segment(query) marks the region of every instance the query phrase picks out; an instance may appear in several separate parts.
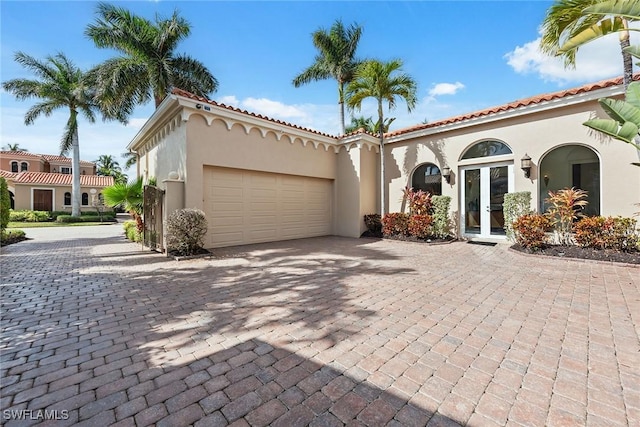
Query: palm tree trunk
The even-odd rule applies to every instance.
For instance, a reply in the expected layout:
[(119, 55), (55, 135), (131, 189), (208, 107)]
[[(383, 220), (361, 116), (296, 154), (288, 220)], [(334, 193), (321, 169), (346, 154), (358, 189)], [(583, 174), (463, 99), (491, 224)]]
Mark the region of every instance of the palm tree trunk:
[[(633, 79), (633, 65), (632, 58), (630, 54), (623, 51), (622, 53), (624, 70), (623, 79), (624, 86), (626, 91), (629, 85)], [(620, 36), (620, 44), (621, 50), (626, 48), (630, 46), (629, 33), (628, 31), (623, 31)]]
[(346, 135), (345, 120), (344, 96), (344, 84), (343, 82), (339, 82), (339, 101), (340, 113), (341, 131), (341, 135)]
[[(381, 216), (384, 216), (386, 213), (386, 200), (385, 187), (386, 183), (385, 176), (385, 166), (384, 143), (384, 137), (383, 128), (381, 125), (379, 130), (380, 140), (380, 155), (381, 163), (380, 172), (381, 178), (380, 182), (381, 186), (380, 192), (381, 198)], [(378, 99), (378, 107), (379, 119), (380, 123), (383, 123), (383, 116), (382, 99)]]
[(81, 216), (81, 201), (80, 168), (79, 141), (77, 123), (76, 124), (72, 139), (72, 216), (77, 217)]

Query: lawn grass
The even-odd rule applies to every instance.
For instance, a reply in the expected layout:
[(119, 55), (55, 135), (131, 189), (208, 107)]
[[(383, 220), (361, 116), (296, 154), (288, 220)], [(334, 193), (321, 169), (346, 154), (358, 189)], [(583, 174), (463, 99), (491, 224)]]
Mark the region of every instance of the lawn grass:
[(53, 221), (51, 222), (9, 222), (7, 228), (32, 228), (55, 227), (61, 227), (84, 226), (109, 225), (117, 224), (114, 222), (91, 222), (69, 223), (61, 223)]

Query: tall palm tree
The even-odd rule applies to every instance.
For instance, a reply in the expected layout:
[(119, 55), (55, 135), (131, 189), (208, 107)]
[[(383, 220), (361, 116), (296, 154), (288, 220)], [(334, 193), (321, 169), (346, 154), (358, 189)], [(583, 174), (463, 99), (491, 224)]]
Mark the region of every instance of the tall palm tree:
[(345, 85), (352, 81), (356, 71), (361, 62), (356, 57), (356, 51), (362, 32), (362, 28), (356, 24), (352, 24), (346, 29), (341, 20), (336, 20), (328, 32), (324, 29), (316, 30), (312, 35), (313, 44), (318, 51), (314, 63), (293, 79), (293, 85), (297, 87), (315, 81), (330, 79), (335, 79), (338, 83), (338, 100), (340, 111), (341, 134), (345, 134), (344, 93)]
[[(396, 108), (396, 98), (404, 99), (410, 113), (417, 103), (417, 85), (414, 79), (401, 71), (402, 60), (394, 60), (387, 62), (383, 62), (376, 60), (370, 60), (363, 63), (358, 69), (352, 82), (347, 86), (346, 93), (347, 104), (352, 109), (360, 110), (364, 100), (368, 98), (374, 98), (377, 103), (379, 119), (377, 123), (384, 123), (383, 102), (387, 102), (390, 110)], [(381, 214), (386, 214), (385, 187), (386, 183), (385, 174), (384, 133), (381, 126), (379, 130), (380, 142), (381, 180)]]
[(126, 160), (125, 164), (125, 168), (130, 168), (135, 165), (136, 165), (137, 161), (137, 153), (133, 152), (126, 152), (121, 155)]
[(190, 24), (175, 11), (169, 20), (156, 17), (155, 23), (135, 15), (125, 9), (104, 3), (99, 3), (97, 10), (97, 17), (95, 23), (89, 25), (85, 32), (99, 48), (113, 48), (123, 55), (108, 60), (91, 71), (90, 76), (98, 90), (98, 97), (110, 112), (123, 114), (129, 117), (136, 105), (143, 104), (153, 99), (157, 108), (173, 87), (178, 87), (200, 96), (206, 97), (217, 89), (218, 81), (202, 63), (185, 54), (176, 54), (177, 45), (190, 34)]
[[(365, 118), (364, 116), (355, 117), (353, 115), (351, 118), (351, 122), (346, 128), (346, 133), (354, 132), (360, 129), (364, 129), (366, 131), (374, 134), (379, 132), (379, 122), (374, 123), (372, 117)], [(396, 118), (386, 118), (384, 123), (383, 132), (388, 132), (389, 128), (391, 124)]]
[(603, 19), (603, 14), (586, 12), (585, 9), (606, 2), (608, 0), (557, 0), (548, 10), (542, 26), (542, 36), (540, 46), (544, 53), (563, 56), (565, 67), (575, 67), (575, 56), (580, 44), (572, 46), (565, 44), (580, 34), (595, 28), (604, 35), (613, 32), (618, 32), (620, 36), (620, 46), (623, 62), (623, 71), (625, 88), (632, 81), (633, 67), (632, 59), (627, 50), (630, 46), (628, 26), (628, 20), (623, 17), (616, 17), (609, 19)]
[(70, 61), (64, 54), (60, 53), (54, 56), (48, 56), (43, 62), (21, 52), (16, 52), (15, 61), (34, 74), (38, 79), (30, 79), (20, 78), (7, 81), (2, 84), (4, 90), (10, 92), (19, 100), (35, 98), (41, 101), (31, 107), (25, 115), (25, 124), (31, 126), (40, 115), (50, 116), (54, 111), (61, 109), (68, 109), (69, 115), (60, 145), (60, 151), (63, 156), (72, 149), (72, 216), (80, 216), (81, 197), (80, 188), (80, 178), (78, 116), (82, 115), (91, 123), (95, 122), (95, 115), (98, 108), (94, 101), (94, 93), (87, 85), (84, 79), (85, 74)]

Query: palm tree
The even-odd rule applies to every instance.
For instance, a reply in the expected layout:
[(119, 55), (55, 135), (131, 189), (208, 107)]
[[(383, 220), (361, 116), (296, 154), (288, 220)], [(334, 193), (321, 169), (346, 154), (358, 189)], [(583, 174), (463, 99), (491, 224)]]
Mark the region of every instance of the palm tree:
[[(401, 72), (402, 60), (394, 60), (387, 62), (383, 62), (376, 60), (370, 60), (363, 63), (356, 72), (354, 80), (347, 86), (346, 93), (347, 104), (352, 109), (360, 110), (364, 99), (373, 98), (377, 101), (378, 113), (379, 118), (378, 123), (384, 123), (383, 102), (387, 102), (390, 110), (396, 107), (396, 97), (403, 98), (410, 113), (415, 106), (417, 101), (416, 93), (417, 85), (414, 79), (410, 76)], [(381, 214), (386, 214), (385, 185), (384, 135), (383, 129), (379, 129), (380, 143), (381, 175)]]
[(15, 143), (15, 144), (8, 143), (7, 145), (3, 147), (3, 150), (15, 152), (27, 152), (28, 150), (24, 148), (20, 147), (19, 143)]
[(130, 115), (137, 104), (144, 104), (153, 98), (156, 108), (175, 86), (205, 98), (217, 89), (218, 83), (216, 79), (202, 63), (186, 55), (175, 53), (178, 43), (190, 34), (190, 24), (175, 11), (169, 20), (156, 17), (155, 23), (132, 14), (126, 9), (100, 2), (97, 12), (98, 16), (94, 24), (88, 26), (85, 33), (92, 39), (98, 48), (113, 48), (123, 55), (108, 60), (91, 71), (90, 76), (97, 88), (99, 98), (112, 114)]
[(620, 45), (623, 61), (623, 70), (625, 89), (632, 80), (633, 68), (632, 59), (628, 52), (630, 44), (627, 18), (618, 16), (608, 19), (603, 19), (603, 13), (591, 13), (588, 8), (604, 3), (611, 3), (606, 0), (557, 0), (548, 10), (542, 26), (541, 50), (547, 54), (563, 56), (565, 67), (575, 67), (575, 56), (580, 45), (593, 39), (593, 37), (578, 44), (567, 44), (567, 42), (588, 31), (595, 31), (603, 35), (613, 32), (620, 32)]
[(70, 61), (64, 54), (60, 53), (54, 56), (48, 56), (43, 62), (21, 52), (16, 52), (15, 61), (36, 75), (39, 79), (28, 79), (20, 78), (7, 81), (2, 84), (4, 90), (13, 93), (16, 98), (20, 100), (35, 98), (41, 100), (28, 110), (25, 116), (25, 124), (31, 126), (40, 115), (50, 116), (57, 109), (69, 109), (69, 116), (60, 145), (60, 151), (63, 156), (72, 149), (72, 216), (80, 216), (81, 197), (80, 190), (80, 178), (78, 117), (81, 113), (90, 123), (95, 122), (95, 114), (97, 107), (94, 101), (94, 92), (86, 85), (85, 74)]
[(111, 208), (121, 207), (133, 216), (133, 218), (136, 222), (138, 231), (142, 233), (143, 229), (142, 213), (143, 209), (143, 181), (142, 177), (138, 177), (135, 181), (127, 182), (119, 182), (109, 187), (104, 188), (102, 192), (105, 204)]
[(314, 63), (293, 79), (293, 86), (299, 87), (312, 81), (335, 79), (338, 83), (338, 94), (340, 110), (341, 133), (345, 135), (344, 93), (345, 85), (352, 81), (356, 71), (361, 61), (355, 58), (356, 51), (363, 29), (355, 23), (345, 28), (341, 20), (336, 20), (328, 32), (324, 29), (320, 29), (312, 33), (313, 44), (318, 51)]
[[(367, 132), (374, 133), (374, 134), (379, 132), (379, 122), (374, 123), (372, 117), (364, 118), (364, 116), (355, 117), (351, 116), (351, 122), (346, 128), (346, 133), (354, 132), (360, 129), (363, 129)], [(386, 118), (383, 128), (383, 132), (388, 132), (389, 128), (391, 124), (396, 118)]]
[(126, 182), (127, 176), (123, 174), (118, 162), (110, 155), (102, 155), (94, 162), (96, 165), (96, 171), (97, 175), (104, 176), (112, 176), (116, 182)]
[(125, 164), (125, 168), (128, 169), (137, 164), (137, 153), (133, 152), (126, 152), (120, 155), (126, 160)]

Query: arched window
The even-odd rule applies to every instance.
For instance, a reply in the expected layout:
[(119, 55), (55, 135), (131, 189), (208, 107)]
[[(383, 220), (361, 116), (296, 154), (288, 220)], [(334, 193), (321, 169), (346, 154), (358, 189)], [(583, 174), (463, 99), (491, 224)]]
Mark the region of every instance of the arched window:
[(16, 173), (19, 171), (19, 166), (17, 161), (12, 161), (11, 164), (11, 172)]
[(81, 205), (86, 206), (89, 204), (89, 198), (88, 193), (84, 192), (86, 193), (82, 193)]
[(467, 159), (495, 156), (502, 155), (513, 154), (511, 150), (507, 145), (502, 142), (493, 140), (487, 140), (475, 144), (467, 149), (461, 158), (462, 160)]
[(440, 169), (435, 165), (431, 163), (426, 163), (417, 167), (414, 171), (412, 176), (411, 185), (415, 190), (422, 190), (431, 194), (432, 195), (442, 195), (442, 177)]
[(22, 162), (20, 166), (20, 170), (23, 171), (27, 171), (28, 169), (28, 163), (24, 162)]
[(64, 197), (64, 205), (67, 206), (71, 205), (71, 193), (69, 192), (65, 192)]

